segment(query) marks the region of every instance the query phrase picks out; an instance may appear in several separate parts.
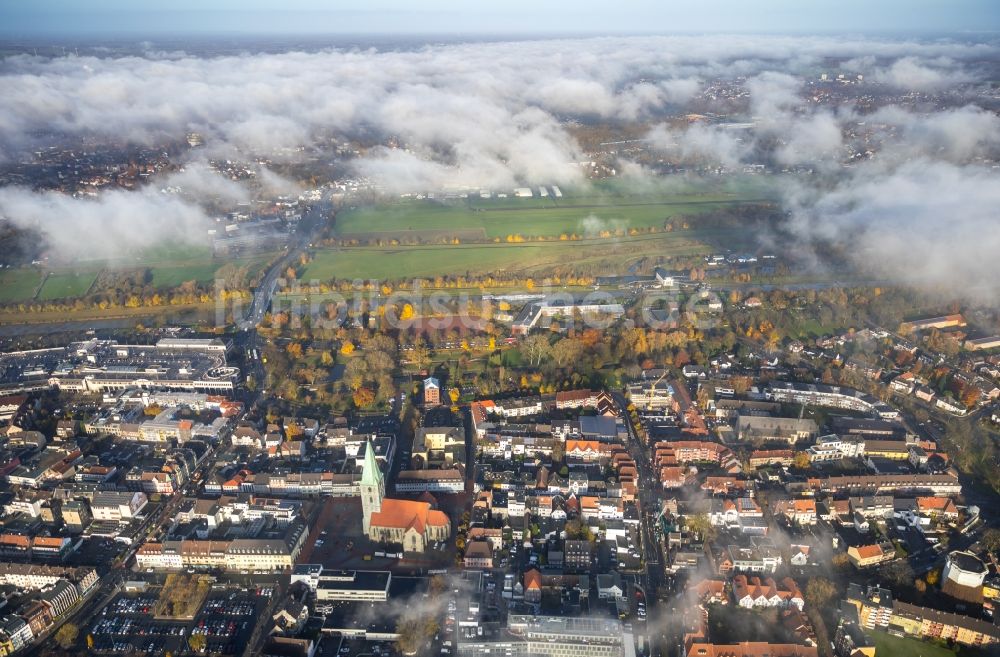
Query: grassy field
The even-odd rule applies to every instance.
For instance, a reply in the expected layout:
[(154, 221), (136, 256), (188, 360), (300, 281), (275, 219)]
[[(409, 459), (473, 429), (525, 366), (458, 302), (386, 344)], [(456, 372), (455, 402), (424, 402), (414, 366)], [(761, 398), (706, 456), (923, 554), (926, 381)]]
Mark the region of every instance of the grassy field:
[[(358, 247), (318, 251), (301, 276), (302, 280), (341, 278), (356, 278), (394, 279), (452, 274), (481, 273), (509, 270), (528, 273), (571, 263), (577, 267), (589, 265), (606, 266), (608, 271), (620, 271), (631, 262), (646, 256), (678, 256), (701, 255), (712, 251), (713, 247), (706, 241), (689, 236), (662, 234), (593, 241), (502, 244), (377, 247)], [(734, 246), (751, 238), (737, 231), (726, 231)]]
[(53, 272), (49, 274), (39, 294), (39, 299), (43, 301), (58, 299), (79, 297), (85, 294), (89, 289), (100, 271), (96, 269), (89, 270), (58, 272)]
[(873, 631), (868, 634), (876, 645), (876, 656), (881, 657), (955, 657), (956, 653), (953, 650), (910, 638), (897, 637), (884, 632)]
[(230, 263), (239, 267), (247, 266), (248, 274), (251, 278), (262, 270), (270, 259), (271, 255), (259, 255), (229, 260), (207, 258), (202, 258), (168, 264), (157, 264), (152, 267), (152, 284), (156, 287), (175, 287), (189, 280), (194, 280), (201, 284), (211, 282), (217, 278), (217, 272), (223, 267)]
[(187, 281), (192, 280), (199, 282), (210, 282), (214, 280), (215, 273), (219, 268), (218, 264), (208, 261), (194, 261), (174, 266), (153, 266), (152, 271), (152, 285), (157, 288), (166, 288), (175, 287)]
[(20, 268), (18, 269), (7, 269), (0, 271), (0, 303), (7, 303), (30, 299), (41, 280), (42, 274), (35, 268)]
[(532, 198), (404, 199), (372, 206), (344, 210), (337, 214), (337, 235), (347, 238), (359, 238), (444, 237), (453, 235), (466, 239), (490, 240), (511, 235), (557, 237), (562, 234), (597, 237), (602, 230), (660, 227), (666, 220), (683, 215), (690, 216), (745, 203), (769, 200), (765, 190), (747, 185), (741, 188), (710, 191), (699, 189), (634, 193), (608, 184), (574, 191), (558, 199), (552, 197)]
[(89, 308), (81, 310), (55, 310), (23, 313), (16, 310), (0, 310), (0, 325), (18, 325), (86, 322), (108, 320), (132, 320), (143, 323), (156, 321), (165, 318), (173, 323), (213, 325), (215, 317), (215, 303), (211, 302), (205, 303), (139, 308), (119, 308), (104, 310)]
[[(109, 269), (131, 269), (146, 267), (150, 268), (152, 285), (157, 288), (173, 288), (191, 279), (201, 283), (211, 283), (220, 269), (230, 263), (240, 266), (247, 266), (250, 278), (260, 272), (270, 260), (273, 254), (263, 254), (231, 260), (213, 259), (209, 250), (197, 249), (192, 252), (175, 252), (161, 251), (154, 254), (159, 260), (139, 258), (133, 261), (119, 260), (108, 264)], [(88, 291), (101, 270), (100, 266), (95, 265), (76, 270), (53, 269), (49, 274), (38, 296), (39, 302), (79, 297)], [(30, 301), (44, 274), (36, 268), (0, 269), (0, 303)], [(179, 257), (169, 259), (172, 254)]]

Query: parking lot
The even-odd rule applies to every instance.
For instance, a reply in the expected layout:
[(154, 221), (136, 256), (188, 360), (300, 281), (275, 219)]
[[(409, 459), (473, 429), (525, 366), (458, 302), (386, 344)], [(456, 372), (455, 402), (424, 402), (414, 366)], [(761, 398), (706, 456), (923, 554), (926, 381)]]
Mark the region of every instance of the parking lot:
[(120, 595), (100, 613), (93, 623), (90, 634), (93, 638), (92, 651), (103, 653), (124, 653), (133, 652), (153, 654), (162, 654), (168, 650), (174, 652), (186, 649), (187, 623), (180, 621), (161, 621), (153, 619), (152, 611), (156, 601), (156, 594), (144, 594), (137, 596)]
[(208, 597), (195, 621), (191, 630), (191, 634), (201, 634), (206, 637), (207, 651), (211, 653), (234, 654), (240, 653), (253, 632), (255, 623), (275, 591), (271, 585), (262, 585), (246, 590), (235, 590), (213, 591)]
[(123, 594), (114, 599), (94, 620), (90, 630), (93, 640), (92, 652), (104, 654), (156, 654), (189, 652), (189, 638), (193, 635), (204, 635), (206, 640), (206, 652), (216, 654), (239, 654), (252, 634), (256, 623), (274, 593), (273, 587), (267, 584), (245, 588), (220, 588), (212, 591), (193, 621), (153, 618), (153, 612), (157, 598), (155, 592), (136, 595)]

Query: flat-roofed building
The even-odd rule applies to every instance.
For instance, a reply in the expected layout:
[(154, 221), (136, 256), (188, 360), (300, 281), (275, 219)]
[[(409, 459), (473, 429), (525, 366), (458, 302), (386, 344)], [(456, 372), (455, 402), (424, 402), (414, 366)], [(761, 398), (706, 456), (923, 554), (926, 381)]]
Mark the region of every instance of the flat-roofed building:
[(141, 492), (124, 492), (102, 491), (95, 494), (91, 502), (91, 511), (94, 519), (101, 521), (119, 521), (133, 519), (146, 505), (148, 500), (145, 494)]
[(622, 657), (634, 654), (631, 635), (626, 635), (619, 620), (585, 617), (560, 617), (510, 614), (506, 627), (495, 640), (484, 640), (478, 637), (470, 640), (459, 640), (457, 650), (458, 657), (495, 657), (499, 655), (514, 657)]
[(866, 393), (850, 388), (820, 384), (808, 384), (777, 381), (773, 381), (768, 384), (766, 395), (769, 399), (776, 402), (829, 407), (868, 413), (887, 419), (897, 418), (900, 414), (896, 410)]
[(175, 338), (162, 338), (156, 344), (156, 349), (162, 351), (193, 351), (209, 353), (224, 354), (228, 351), (229, 346), (222, 340), (217, 338), (197, 339)]
[(392, 574), (388, 571), (353, 571), (341, 570), (333, 571), (324, 569), (315, 580), (315, 586), (314, 590), (318, 601), (357, 601), (384, 602), (388, 600)]
[(434, 492), (445, 493), (462, 493), (465, 489), (465, 476), (459, 469), (444, 469), (442, 470), (405, 470), (398, 473), (394, 489), (399, 493)]

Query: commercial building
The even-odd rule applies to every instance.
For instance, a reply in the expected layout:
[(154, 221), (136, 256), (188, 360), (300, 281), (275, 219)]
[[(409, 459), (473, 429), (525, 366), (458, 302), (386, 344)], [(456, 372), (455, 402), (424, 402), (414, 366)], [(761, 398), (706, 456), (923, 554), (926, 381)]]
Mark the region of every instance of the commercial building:
[(635, 654), (631, 635), (624, 633), (620, 622), (616, 620), (584, 617), (559, 617), (510, 614), (508, 618), (506, 628), (496, 640), (485, 641), (480, 639), (459, 640), (457, 650), (459, 657), (541, 657), (624, 657)]
[(398, 473), (395, 486), (396, 493), (417, 493), (421, 492), (444, 493), (462, 493), (465, 489), (465, 476), (459, 469), (444, 469), (442, 470), (405, 470)]
[(389, 593), (392, 577), (389, 571), (328, 570), (317, 564), (302, 564), (294, 566), (291, 577), (291, 583), (302, 582), (314, 592), (318, 601), (353, 601), (386, 602), (389, 598)]
[(195, 339), (172, 338), (162, 338), (156, 344), (156, 349), (161, 352), (179, 352), (181, 353), (189, 351), (225, 355), (231, 346), (219, 338)]
[(232, 571), (291, 571), (308, 533), (308, 527), (303, 521), (297, 521), (283, 531), (283, 538), (253, 538), (216, 541), (195, 539), (149, 542), (141, 546), (136, 553), (136, 563), (141, 568), (167, 569), (194, 568), (220, 568)]
[(227, 366), (226, 357), (229, 345), (217, 339), (193, 340), (167, 338), (153, 346), (120, 344), (114, 341), (93, 339), (69, 344), (62, 351), (61, 358), (44, 373), (48, 386), (72, 392), (90, 392), (119, 393), (130, 389), (222, 393), (232, 392), (239, 377), (239, 368)]

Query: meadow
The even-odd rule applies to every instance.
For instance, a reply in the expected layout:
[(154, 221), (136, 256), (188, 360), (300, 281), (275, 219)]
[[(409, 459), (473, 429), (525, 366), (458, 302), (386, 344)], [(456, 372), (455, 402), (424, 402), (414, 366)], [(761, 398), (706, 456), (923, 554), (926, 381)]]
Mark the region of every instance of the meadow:
[[(582, 240), (578, 242), (541, 242), (373, 247), (352, 247), (317, 251), (300, 276), (302, 281), (353, 278), (396, 279), (509, 271), (528, 274), (571, 264), (576, 269), (586, 268), (621, 274), (630, 263), (645, 257), (676, 257), (704, 255), (715, 250), (710, 242), (693, 235), (658, 234), (606, 239)], [(727, 231), (725, 237), (735, 246), (748, 243), (752, 237), (749, 232)]]
[(660, 228), (668, 221), (680, 217), (695, 217), (700, 214), (748, 203), (770, 201), (770, 196), (762, 186), (747, 185), (712, 191), (694, 187), (673, 191), (658, 190), (638, 192), (606, 184), (568, 191), (563, 197), (501, 198), (480, 198), (477, 194), (466, 198), (436, 199), (400, 199), (369, 206), (349, 208), (338, 212), (336, 220), (336, 235), (346, 239), (395, 239), (410, 238), (431, 239), (454, 236), (463, 240), (490, 241), (517, 234), (527, 237), (558, 237), (562, 234), (596, 238), (603, 231)]
[(215, 280), (220, 269), (231, 263), (239, 267), (246, 266), (251, 278), (261, 271), (274, 254), (261, 254), (231, 259), (213, 258), (210, 249), (200, 247), (184, 248), (175, 245), (150, 251), (132, 259), (120, 259), (109, 262), (103, 267), (97, 263), (86, 263), (83, 267), (73, 268), (54, 267), (48, 270), (37, 267), (28, 267), (0, 270), (0, 303), (11, 303), (31, 301), (39, 285), (44, 282), (36, 297), (39, 302), (76, 298), (85, 295), (103, 270), (119, 271), (149, 270), (150, 284), (157, 289), (172, 289), (191, 279), (203, 285)]

